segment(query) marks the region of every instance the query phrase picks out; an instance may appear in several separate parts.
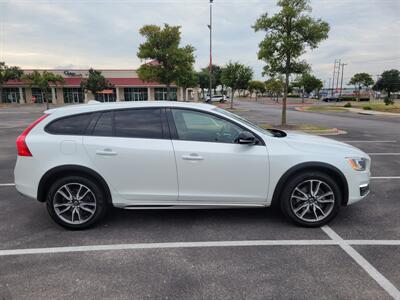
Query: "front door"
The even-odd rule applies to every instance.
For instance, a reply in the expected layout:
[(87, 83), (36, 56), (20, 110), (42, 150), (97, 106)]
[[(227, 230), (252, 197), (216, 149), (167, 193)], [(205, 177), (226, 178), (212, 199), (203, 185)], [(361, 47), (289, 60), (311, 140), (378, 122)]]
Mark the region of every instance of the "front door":
[(179, 200), (189, 202), (194, 201), (206, 204), (250, 204), (265, 203), (267, 197), (269, 165), (266, 146), (261, 142), (255, 145), (244, 145), (236, 143), (237, 137), (244, 129), (240, 126), (218, 116), (208, 113), (184, 109), (172, 109), (169, 120), (175, 124), (176, 131), (174, 134), (173, 145), (175, 152), (178, 174)]
[(11, 95), (12, 101), (12, 103), (17, 103), (18, 101), (18, 96), (16, 92), (11, 92), (12, 96)]
[(73, 103), (79, 103), (79, 93), (77, 92), (73, 92)]
[(97, 121), (91, 136), (84, 136), (84, 145), (90, 157), (97, 169), (122, 197), (133, 205), (156, 205), (160, 203), (171, 201), (177, 201), (178, 194), (177, 177), (174, 153), (171, 140), (166, 136), (162, 118), (164, 114), (163, 110), (159, 108), (146, 108), (142, 109), (131, 109), (103, 112)]

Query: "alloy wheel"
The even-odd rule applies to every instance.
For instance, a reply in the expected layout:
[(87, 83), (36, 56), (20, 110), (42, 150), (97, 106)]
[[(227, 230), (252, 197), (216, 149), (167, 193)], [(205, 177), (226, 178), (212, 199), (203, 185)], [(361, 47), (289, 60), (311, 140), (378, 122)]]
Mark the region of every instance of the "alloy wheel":
[(300, 219), (306, 222), (317, 222), (322, 220), (329, 216), (333, 209), (335, 204), (335, 196), (331, 187), (326, 182), (319, 180), (314, 179), (308, 180), (302, 182), (295, 187), (291, 195), (290, 202), (292, 212)]
[(53, 202), (53, 207), (56, 214), (60, 219), (69, 224), (81, 224), (85, 223), (91, 219), (94, 215), (96, 211), (96, 198), (90, 188), (80, 183), (69, 183), (62, 186), (58, 189), (54, 195)]

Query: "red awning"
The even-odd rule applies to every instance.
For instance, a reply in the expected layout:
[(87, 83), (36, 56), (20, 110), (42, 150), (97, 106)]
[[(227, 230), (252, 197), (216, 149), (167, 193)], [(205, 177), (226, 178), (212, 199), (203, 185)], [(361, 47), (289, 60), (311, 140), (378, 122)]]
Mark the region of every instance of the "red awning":
[[(117, 87), (144, 87), (151, 86), (149, 87), (158, 86), (165, 87), (165, 85), (155, 82), (145, 82), (137, 78), (106, 78), (108, 82), (112, 84)], [(82, 78), (78, 77), (73, 77), (69, 78), (64, 78), (64, 84), (59, 84), (56, 86), (73, 87), (80, 87), (81, 81), (82, 83)], [(10, 80), (4, 83), (4, 87), (11, 86), (27, 86), (27, 84), (20, 80)], [(57, 85), (51, 84), (52, 87)], [(170, 85), (174, 87), (176, 85)]]
[(113, 90), (111, 89), (108, 89), (98, 92), (98, 94), (113, 94)]

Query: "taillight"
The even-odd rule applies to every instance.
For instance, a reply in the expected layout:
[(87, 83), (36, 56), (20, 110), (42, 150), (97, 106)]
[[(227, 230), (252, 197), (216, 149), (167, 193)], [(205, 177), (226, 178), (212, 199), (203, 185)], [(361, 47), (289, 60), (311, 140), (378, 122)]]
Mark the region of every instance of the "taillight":
[(17, 139), (16, 142), (18, 154), (20, 156), (32, 156), (32, 155), (27, 145), (25, 140), (29, 132), (40, 122), (48, 116), (48, 114), (45, 114), (42, 116), (27, 127)]

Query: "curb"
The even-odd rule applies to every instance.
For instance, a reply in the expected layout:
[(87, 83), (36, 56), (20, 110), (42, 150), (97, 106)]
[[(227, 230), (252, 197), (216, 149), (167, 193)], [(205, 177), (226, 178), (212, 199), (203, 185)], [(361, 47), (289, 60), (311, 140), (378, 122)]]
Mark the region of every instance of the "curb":
[(320, 135), (325, 135), (329, 136), (347, 134), (347, 132), (343, 130), (341, 130), (337, 128), (331, 128), (333, 129), (319, 130), (307, 130), (301, 131), (303, 130), (293, 130), (296, 131), (303, 132), (311, 134)]
[(395, 116), (400, 117), (400, 114), (398, 113), (383, 112), (371, 110), (367, 110), (354, 108), (350, 108), (342, 107), (349, 111), (355, 113), (365, 115), (374, 115), (391, 116)]

